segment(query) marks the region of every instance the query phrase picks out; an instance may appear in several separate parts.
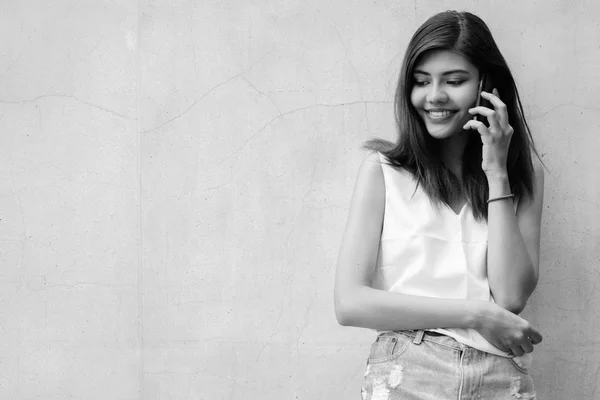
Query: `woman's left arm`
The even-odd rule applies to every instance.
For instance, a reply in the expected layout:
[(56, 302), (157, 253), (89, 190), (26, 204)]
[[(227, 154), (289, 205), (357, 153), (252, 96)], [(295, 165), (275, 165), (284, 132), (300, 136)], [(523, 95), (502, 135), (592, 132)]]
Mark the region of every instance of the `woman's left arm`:
[[(490, 202), (488, 206), (488, 243), (487, 268), (489, 285), (495, 302), (511, 312), (518, 314), (524, 309), (528, 299), (536, 287), (539, 273), (539, 257), (541, 218), (542, 214), (544, 175), (542, 165), (534, 162), (535, 179), (533, 195), (520, 200), (515, 216), (513, 200), (509, 199)], [(507, 176), (492, 176), (488, 177), (490, 198), (501, 196), (511, 192)]]
[[(543, 167), (539, 162), (534, 162), (534, 186), (533, 195), (519, 199), (517, 212), (514, 211), (514, 201), (510, 198), (493, 201), (488, 204), (488, 242), (487, 265), (488, 281), (495, 303), (518, 315), (524, 309), (528, 299), (537, 285), (539, 256), (541, 220), (543, 203), (544, 180)], [(464, 129), (474, 129), (480, 133), (482, 142), (482, 167), (487, 177), (489, 189), (489, 198), (492, 199), (510, 194), (510, 185), (506, 165), (509, 146), (513, 131), (509, 123), (505, 105), (500, 99), (495, 88), (493, 94), (482, 91), (482, 97), (490, 101), (494, 108), (478, 107), (470, 109), (470, 114), (479, 114), (485, 116), (489, 123), (489, 128), (479, 121), (471, 120), (465, 124)]]

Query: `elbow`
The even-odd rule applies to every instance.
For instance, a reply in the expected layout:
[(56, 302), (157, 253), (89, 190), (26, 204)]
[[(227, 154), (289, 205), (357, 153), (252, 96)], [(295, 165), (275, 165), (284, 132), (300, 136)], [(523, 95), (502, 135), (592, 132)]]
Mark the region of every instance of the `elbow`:
[(524, 309), (527, 303), (527, 299), (515, 297), (509, 299), (505, 298), (499, 299), (495, 299), (495, 303), (514, 314), (519, 315)]
[(517, 290), (508, 291), (502, 294), (494, 295), (494, 300), (498, 305), (511, 312), (518, 315), (524, 310), (527, 304), (529, 297), (533, 292), (537, 284), (537, 276), (531, 275), (533, 276), (528, 277)]
[(337, 322), (342, 326), (352, 326), (352, 313), (347, 303), (336, 297), (335, 304), (335, 314)]
[(339, 325), (344, 326), (351, 326), (351, 324), (347, 314), (342, 313), (336, 309), (336, 318)]
[(513, 314), (518, 315), (523, 311), (526, 305), (526, 302), (524, 301), (522, 302), (515, 302), (509, 305), (508, 304), (507, 310), (513, 313)]
[(336, 293), (334, 306), (335, 310), (335, 315), (338, 323), (342, 326), (357, 326), (357, 316), (358, 304), (357, 295), (356, 291), (352, 291), (352, 294), (343, 292)]

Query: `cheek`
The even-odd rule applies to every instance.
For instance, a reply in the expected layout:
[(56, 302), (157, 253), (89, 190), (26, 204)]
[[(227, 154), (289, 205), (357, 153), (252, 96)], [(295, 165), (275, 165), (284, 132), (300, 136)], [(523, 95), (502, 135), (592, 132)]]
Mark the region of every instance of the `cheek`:
[(421, 95), (419, 90), (413, 89), (411, 92), (410, 100), (412, 105), (416, 108), (420, 108), (423, 104), (423, 96)]
[(475, 105), (477, 98), (477, 92), (478, 88), (477, 87), (469, 90), (464, 94), (464, 103), (468, 105), (469, 108), (475, 106)]
[(471, 108), (475, 105), (476, 99), (476, 93), (474, 94), (470, 91), (466, 91), (458, 93), (454, 96), (454, 98), (455, 104), (462, 109), (466, 109)]

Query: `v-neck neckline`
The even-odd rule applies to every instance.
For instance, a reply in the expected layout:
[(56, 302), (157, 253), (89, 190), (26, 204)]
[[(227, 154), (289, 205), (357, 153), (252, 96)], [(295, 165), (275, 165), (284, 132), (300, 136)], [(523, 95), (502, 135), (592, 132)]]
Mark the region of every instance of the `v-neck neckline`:
[(465, 211), (468, 206), (468, 201), (465, 201), (465, 202), (457, 214), (455, 211), (449, 204), (445, 203), (444, 202), (445, 208), (447, 208), (455, 217), (456, 218), (461, 218)]

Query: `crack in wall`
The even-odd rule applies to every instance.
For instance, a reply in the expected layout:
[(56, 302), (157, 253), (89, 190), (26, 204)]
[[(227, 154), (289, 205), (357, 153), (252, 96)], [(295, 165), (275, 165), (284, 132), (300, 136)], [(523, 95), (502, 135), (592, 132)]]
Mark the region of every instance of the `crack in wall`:
[(276, 50), (272, 50), (264, 55), (260, 58), (254, 63), (245, 69), (241, 72), (229, 78), (213, 87), (203, 94), (196, 100), (186, 109), (177, 115), (157, 126), (141, 132), (142, 133), (148, 133), (159, 129), (167, 125), (180, 118), (187, 113), (192, 109), (205, 98), (216, 90), (234, 80), (240, 77), (251, 69), (269, 55), (273, 53)]
[(287, 111), (276, 116), (269, 121), (247, 139), (244, 142), (239, 148), (226, 157), (221, 161), (216, 164), (219, 166), (223, 164), (223, 163), (239, 154), (247, 145), (251, 141), (267, 128), (278, 120), (288, 115), (294, 114), (303, 111), (316, 108), (325, 107), (329, 108), (334, 107), (340, 107), (361, 104), (392, 104), (392, 102), (386, 101), (356, 101), (352, 102), (332, 104), (316, 104), (291, 110)]
[(87, 101), (81, 99), (75, 96), (70, 95), (54, 94), (47, 94), (38, 96), (32, 99), (20, 100), (16, 101), (6, 100), (0, 100), (0, 103), (5, 104), (13, 104), (34, 103), (40, 99), (49, 98), (63, 98), (72, 99), (89, 106), (128, 120), (136, 120), (136, 118), (130, 117), (125, 115), (109, 109)]

